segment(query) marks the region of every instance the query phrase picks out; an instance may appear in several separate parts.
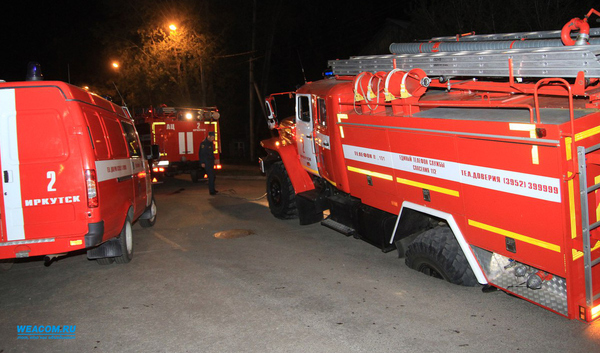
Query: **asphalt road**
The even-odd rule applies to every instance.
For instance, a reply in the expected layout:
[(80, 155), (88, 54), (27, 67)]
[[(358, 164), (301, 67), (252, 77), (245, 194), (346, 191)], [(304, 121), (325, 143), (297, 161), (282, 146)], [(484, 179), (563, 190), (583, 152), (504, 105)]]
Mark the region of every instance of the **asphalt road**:
[[(280, 221), (271, 216), (264, 197), (264, 179), (222, 178), (217, 179), (218, 196), (209, 196), (205, 183), (193, 184), (186, 178), (177, 178), (157, 187), (155, 192), (159, 213), (155, 227), (146, 230), (134, 224), (135, 257), (130, 264), (101, 266), (87, 259), (84, 253), (62, 258), (46, 268), (41, 260), (17, 263), (8, 271), (0, 273), (0, 353), (19, 352), (478, 352), (600, 352), (600, 322), (590, 325), (566, 319), (534, 305), (499, 292), (483, 294), (479, 288), (461, 287), (428, 277), (407, 268), (395, 253), (384, 253), (368, 244), (342, 235), (319, 225), (299, 226), (296, 220)], [(74, 339), (19, 339), (18, 325), (75, 325)]]

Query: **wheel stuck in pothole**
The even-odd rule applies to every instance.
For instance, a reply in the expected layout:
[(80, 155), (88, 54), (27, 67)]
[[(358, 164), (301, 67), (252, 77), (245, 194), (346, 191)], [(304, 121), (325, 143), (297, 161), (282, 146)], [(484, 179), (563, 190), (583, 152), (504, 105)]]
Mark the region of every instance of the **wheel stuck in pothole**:
[(245, 237), (256, 233), (252, 230), (246, 229), (232, 229), (230, 230), (229, 230), (218, 232), (214, 234), (214, 237), (220, 239), (233, 239), (238, 238)]

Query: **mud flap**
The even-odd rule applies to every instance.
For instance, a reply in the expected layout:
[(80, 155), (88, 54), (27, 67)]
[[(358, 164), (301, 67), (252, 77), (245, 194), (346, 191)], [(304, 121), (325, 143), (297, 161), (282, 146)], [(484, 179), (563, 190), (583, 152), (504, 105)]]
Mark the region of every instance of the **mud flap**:
[(108, 258), (120, 256), (122, 255), (122, 251), (120, 243), (118, 238), (112, 238), (99, 246), (88, 250), (87, 252), (87, 256), (90, 260), (102, 258)]

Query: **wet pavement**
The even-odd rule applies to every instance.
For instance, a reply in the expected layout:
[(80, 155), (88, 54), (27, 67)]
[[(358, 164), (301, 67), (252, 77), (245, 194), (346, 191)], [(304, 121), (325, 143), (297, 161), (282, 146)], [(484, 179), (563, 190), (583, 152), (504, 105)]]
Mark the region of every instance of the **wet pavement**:
[[(428, 277), (407, 268), (394, 252), (385, 254), (371, 245), (342, 235), (319, 225), (299, 226), (297, 220), (282, 221), (271, 216), (264, 197), (265, 181), (260, 174), (230, 171), (217, 177), (218, 196), (210, 196), (205, 182), (193, 184), (188, 177), (178, 176), (155, 188), (159, 212), (156, 226), (146, 230), (134, 224), (135, 257), (130, 264), (102, 266), (87, 260), (84, 253), (61, 258), (47, 268), (39, 258), (17, 263), (8, 271), (0, 272), (0, 352), (418, 352), (600, 352), (600, 323), (590, 325), (568, 319), (500, 292), (482, 293), (480, 288), (461, 287)], [(25, 326), (75, 326), (71, 339), (23, 339), (18, 327)]]

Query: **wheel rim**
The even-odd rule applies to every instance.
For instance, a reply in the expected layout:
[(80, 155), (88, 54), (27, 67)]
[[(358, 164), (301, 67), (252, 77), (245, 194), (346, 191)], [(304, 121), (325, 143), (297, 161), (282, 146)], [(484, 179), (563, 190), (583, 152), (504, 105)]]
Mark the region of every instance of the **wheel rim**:
[(270, 189), (270, 194), (272, 202), (277, 205), (281, 203), (281, 191), (282, 189), (279, 180), (274, 180), (271, 182)]
[(441, 274), (439, 270), (429, 264), (423, 263), (424, 264), (420, 264), (417, 270), (422, 273), (428, 276), (440, 279), (445, 279), (443, 275)]
[(129, 222), (127, 222), (125, 231), (127, 252), (129, 254), (131, 254), (133, 249), (133, 243), (132, 230), (131, 223)]
[(152, 217), (148, 220), (151, 222), (153, 222), (155, 219), (157, 212), (157, 208), (155, 203), (153, 199), (152, 201), (151, 206), (151, 211)]

